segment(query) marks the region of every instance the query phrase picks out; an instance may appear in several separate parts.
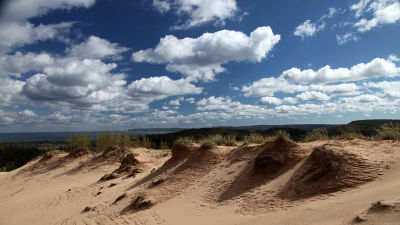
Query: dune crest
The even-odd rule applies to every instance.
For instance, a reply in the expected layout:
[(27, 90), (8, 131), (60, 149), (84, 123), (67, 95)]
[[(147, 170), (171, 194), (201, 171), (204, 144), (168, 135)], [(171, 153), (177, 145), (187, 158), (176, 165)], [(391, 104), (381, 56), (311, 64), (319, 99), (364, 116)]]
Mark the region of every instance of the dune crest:
[(123, 149), (116, 147), (111, 147), (100, 153), (93, 153), (87, 150), (77, 150), (67, 155), (45, 154), (36, 158), (24, 166), (14, 171), (0, 174), (0, 224), (193, 224), (265, 224), (266, 220), (273, 224), (313, 224), (364, 224), (375, 224), (379, 221), (384, 221), (388, 224), (395, 224), (400, 221), (398, 197), (400, 193), (400, 143), (391, 141), (369, 141), (357, 140), (344, 140), (317, 141), (308, 143), (295, 143), (279, 140), (272, 141), (261, 145), (228, 146), (218, 146), (210, 148), (202, 148), (198, 145), (179, 145), (174, 147), (169, 155), (157, 150), (139, 149)]

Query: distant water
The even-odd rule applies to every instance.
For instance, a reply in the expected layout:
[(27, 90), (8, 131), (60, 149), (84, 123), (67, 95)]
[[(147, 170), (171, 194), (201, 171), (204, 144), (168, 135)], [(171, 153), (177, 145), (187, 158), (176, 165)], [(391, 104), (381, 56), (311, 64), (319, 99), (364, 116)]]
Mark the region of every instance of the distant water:
[[(43, 142), (50, 141), (48, 142), (61, 141), (65, 141), (71, 137), (75, 136), (76, 134), (83, 133), (85, 134), (88, 133), (91, 135), (91, 139), (94, 140), (100, 135), (107, 131), (97, 131), (95, 132), (48, 132), (26, 133), (0, 133), (0, 142)], [(151, 131), (129, 132), (129, 135), (134, 135), (139, 136), (151, 134), (156, 134), (169, 133), (165, 131), (159, 131), (153, 130)], [(125, 132), (118, 132), (122, 134)]]

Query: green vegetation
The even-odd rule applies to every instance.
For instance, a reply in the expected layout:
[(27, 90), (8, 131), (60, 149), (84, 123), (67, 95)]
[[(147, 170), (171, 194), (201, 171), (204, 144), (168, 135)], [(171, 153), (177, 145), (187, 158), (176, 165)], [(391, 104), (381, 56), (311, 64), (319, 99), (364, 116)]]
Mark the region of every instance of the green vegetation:
[(169, 149), (175, 144), (181, 144), (185, 145), (193, 143), (198, 143), (206, 147), (213, 147), (217, 145), (225, 145), (229, 146), (234, 145), (238, 142), (248, 144), (253, 143), (260, 144), (280, 138), (287, 140), (300, 141), (308, 142), (317, 140), (338, 139), (352, 139), (357, 138), (377, 140), (400, 140), (400, 120), (362, 120), (360, 121), (354, 121), (346, 125), (341, 125), (333, 127), (316, 129), (307, 131), (288, 127), (276, 127), (265, 130), (251, 132), (247, 130), (242, 130), (222, 128), (207, 128), (182, 130), (174, 133), (148, 135), (140, 137), (129, 136), (127, 132), (122, 134), (119, 132), (107, 132), (100, 135), (97, 140), (92, 142), (89, 134), (79, 134), (65, 142), (42, 142), (20, 143), (0, 143), (0, 171), (9, 171), (19, 167), (36, 157), (46, 152), (50, 152), (56, 154), (63, 154), (79, 148), (86, 148), (98, 151), (102, 151), (111, 146), (120, 146), (121, 148), (138, 147), (165, 149)]
[(228, 146), (235, 146), (236, 144), (236, 137), (232, 136), (223, 136), (218, 134), (216, 135), (212, 135), (201, 139), (197, 142), (204, 148), (211, 148), (217, 146), (223, 146), (221, 145)]
[(290, 136), (290, 135), (287, 131), (283, 130), (278, 130), (275, 135), (274, 137), (275, 141), (293, 142), (293, 141)]
[(40, 149), (38, 144), (32, 143), (0, 143), (0, 167), (1, 171), (10, 171), (22, 166), (32, 159), (44, 153), (45, 151)]
[(305, 136), (303, 140), (305, 142), (310, 142), (318, 140), (327, 140), (329, 139), (328, 130), (325, 128), (319, 128), (308, 132)]
[(377, 139), (386, 140), (400, 140), (400, 124), (390, 123), (385, 123), (387, 124), (382, 124), (377, 130)]
[[(179, 138), (175, 140), (174, 145), (188, 145), (196, 142), (193, 138), (189, 137), (179, 137)], [(161, 142), (163, 142), (162, 140)]]
[[(115, 146), (120, 146), (122, 138), (121, 139), (121, 134), (116, 132), (105, 132), (98, 136), (96, 140), (96, 151), (101, 152), (110, 147)], [(126, 144), (125, 141), (124, 139), (124, 144)]]
[(244, 144), (261, 144), (266, 142), (271, 139), (265, 136), (261, 134), (256, 132), (252, 132), (247, 136), (244, 137)]
[(72, 137), (66, 141), (66, 150), (68, 151), (72, 151), (78, 149), (89, 149), (91, 145), (91, 139), (90, 134), (78, 134), (74, 136), (76, 137)]

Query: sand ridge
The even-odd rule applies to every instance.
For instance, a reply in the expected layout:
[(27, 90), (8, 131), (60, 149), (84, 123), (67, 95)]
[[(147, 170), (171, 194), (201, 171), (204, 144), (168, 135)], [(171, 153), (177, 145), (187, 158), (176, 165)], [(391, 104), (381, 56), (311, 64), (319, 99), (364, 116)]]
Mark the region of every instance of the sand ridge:
[[(228, 147), (220, 146), (210, 149), (204, 149), (197, 145), (176, 146), (170, 154), (156, 150), (111, 148), (102, 153), (92, 154), (84, 151), (76, 152), (72, 155), (58, 155), (46, 154), (36, 158), (23, 167), (11, 172), (0, 174), (0, 224), (259, 224), (264, 224), (268, 220), (272, 224), (322, 224), (353, 224), (358, 216), (364, 220), (357, 223), (372, 224), (382, 218), (382, 213), (368, 210), (371, 205), (381, 200), (385, 202), (397, 201), (400, 193), (400, 182), (396, 179), (400, 174), (400, 143), (390, 141), (332, 140), (298, 144), (273, 142), (259, 145)], [(393, 202), (394, 207), (387, 212), (386, 224), (398, 224), (398, 206)], [(105, 174), (118, 174), (111, 179), (98, 182)], [(130, 175), (136, 170), (135, 176)]]

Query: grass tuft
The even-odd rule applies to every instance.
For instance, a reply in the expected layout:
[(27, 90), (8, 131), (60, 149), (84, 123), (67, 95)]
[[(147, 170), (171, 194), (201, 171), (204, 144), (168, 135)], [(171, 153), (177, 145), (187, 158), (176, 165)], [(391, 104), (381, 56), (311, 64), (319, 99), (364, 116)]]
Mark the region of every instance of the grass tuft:
[(382, 125), (377, 129), (377, 134), (376, 138), (382, 140), (400, 140), (400, 125), (398, 124), (391, 123), (387, 123)]
[(244, 144), (262, 144), (266, 142), (271, 140), (271, 138), (270, 137), (266, 137), (261, 134), (256, 132), (251, 132), (249, 136), (245, 136), (244, 139)]
[(324, 128), (319, 128), (308, 132), (305, 136), (303, 140), (305, 142), (310, 142), (320, 140), (329, 140), (328, 130)]

